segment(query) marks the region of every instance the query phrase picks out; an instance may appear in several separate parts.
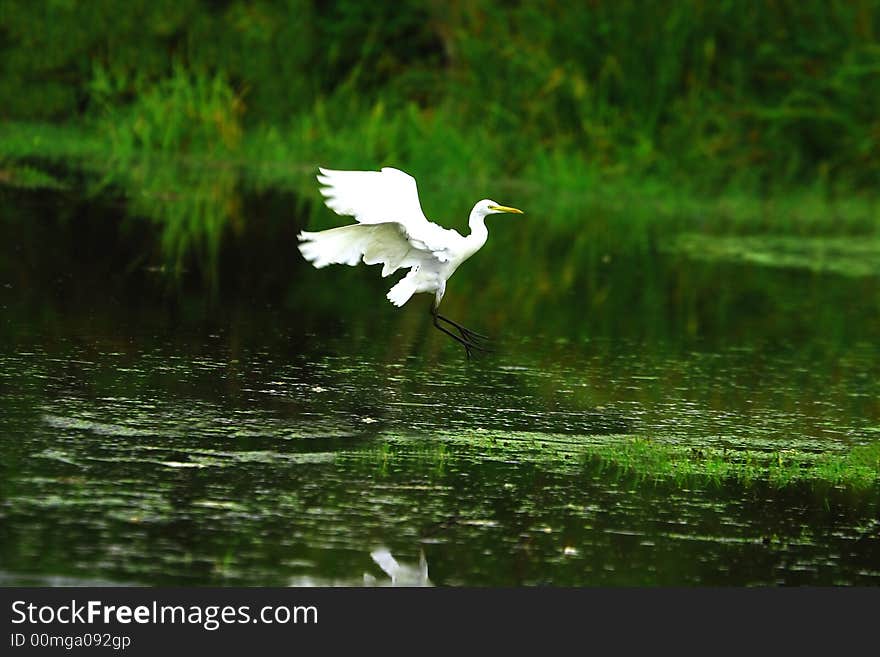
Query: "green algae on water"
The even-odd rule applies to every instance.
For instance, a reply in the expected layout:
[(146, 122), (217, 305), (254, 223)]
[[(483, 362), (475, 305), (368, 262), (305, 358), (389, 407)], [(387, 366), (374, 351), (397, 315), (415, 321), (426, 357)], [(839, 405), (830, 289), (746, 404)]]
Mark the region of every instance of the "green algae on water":
[(880, 484), (880, 442), (840, 450), (819, 452), (793, 448), (777, 449), (750, 449), (744, 446), (725, 448), (692, 444), (679, 444), (637, 436), (612, 435), (602, 436), (559, 435), (521, 432), (506, 434), (477, 431), (463, 434), (443, 433), (430, 436), (383, 435), (377, 439), (381, 441), (373, 450), (346, 454), (343, 458), (373, 458), (383, 472), (393, 460), (428, 462), (435, 461), (438, 469), (457, 459), (530, 463), (563, 470), (575, 470), (588, 462), (615, 469), (649, 480), (673, 481), (683, 486), (693, 479), (701, 479), (716, 483), (734, 481), (744, 485), (765, 482), (777, 488), (801, 484), (842, 487), (855, 490), (865, 490)]

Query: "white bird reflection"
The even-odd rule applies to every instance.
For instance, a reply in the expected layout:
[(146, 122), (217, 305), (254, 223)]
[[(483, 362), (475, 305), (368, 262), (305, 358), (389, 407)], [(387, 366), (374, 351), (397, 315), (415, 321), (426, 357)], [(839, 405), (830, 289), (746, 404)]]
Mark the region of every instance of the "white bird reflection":
[(364, 573), (362, 578), (353, 577), (349, 579), (327, 579), (305, 575), (291, 578), (287, 584), (292, 587), (387, 587), (432, 587), (433, 583), (429, 580), (427, 562), (423, 551), (420, 551), (420, 556), (418, 564), (414, 565), (398, 562), (387, 548), (381, 546), (370, 553), (372, 559), (390, 579), (378, 578), (369, 573)]
[(417, 567), (400, 563), (394, 558), (389, 550), (383, 547), (375, 550), (370, 554), (373, 560), (391, 579), (390, 584), (379, 582), (372, 575), (364, 574), (364, 585), (383, 586), (422, 587), (433, 586), (428, 576), (428, 569), (424, 552), (420, 550), (420, 559)]

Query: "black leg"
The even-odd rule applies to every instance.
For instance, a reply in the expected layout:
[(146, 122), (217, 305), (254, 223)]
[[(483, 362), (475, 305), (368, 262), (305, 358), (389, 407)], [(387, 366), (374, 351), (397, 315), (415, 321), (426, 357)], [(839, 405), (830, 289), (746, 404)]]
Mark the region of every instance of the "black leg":
[[(431, 311), (434, 326), (460, 344), (465, 348), (466, 354), (469, 361), (474, 355), (474, 351), (487, 352), (491, 350), (475, 341), (486, 338), (438, 314), (435, 307), (432, 304)], [(460, 336), (455, 334), (440, 324), (440, 320), (446, 321), (459, 330)]]
[(471, 350), (475, 346), (448, 330), (440, 324), (435, 314), (434, 316), (434, 326), (453, 339), (462, 345), (465, 349), (468, 360), (470, 360), (473, 355)]
[(458, 330), (462, 337), (472, 342), (475, 342), (489, 340), (488, 336), (483, 335), (465, 327), (462, 325), (448, 318), (437, 313), (435, 317), (453, 326)]

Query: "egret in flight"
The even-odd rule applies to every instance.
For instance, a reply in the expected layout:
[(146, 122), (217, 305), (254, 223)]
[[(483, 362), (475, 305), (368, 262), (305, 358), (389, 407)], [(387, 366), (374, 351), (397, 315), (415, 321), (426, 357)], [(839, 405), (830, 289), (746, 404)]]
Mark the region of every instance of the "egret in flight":
[[(503, 206), (489, 199), (479, 200), (469, 215), (470, 235), (464, 236), (452, 229), (446, 229), (428, 220), (421, 209), (416, 182), (412, 176), (398, 169), (386, 167), (378, 171), (342, 171), (319, 168), (318, 180), (327, 206), (338, 214), (354, 217), (358, 223), (317, 232), (301, 231), (299, 248), (304, 257), (318, 269), (333, 264), (358, 265), (362, 260), (366, 265), (383, 264), (382, 276), (386, 277), (400, 269), (409, 269), (408, 273), (389, 290), (387, 297), (394, 306), (403, 306), (415, 293), (434, 293), (431, 309), (434, 326), (461, 344), (470, 359), (474, 350), (486, 351), (483, 336), (440, 314), (438, 308), (446, 290), (447, 281), (461, 264), (477, 252), (487, 241), (486, 215), (500, 213), (523, 213), (519, 209)], [(456, 331), (452, 332), (444, 323)]]

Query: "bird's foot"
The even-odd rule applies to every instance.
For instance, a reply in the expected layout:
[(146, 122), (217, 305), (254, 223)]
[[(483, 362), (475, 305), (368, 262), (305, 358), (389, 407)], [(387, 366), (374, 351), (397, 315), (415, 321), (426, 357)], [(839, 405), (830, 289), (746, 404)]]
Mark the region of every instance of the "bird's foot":
[(487, 336), (479, 333), (462, 326), (458, 326), (457, 329), (462, 338), (476, 345), (484, 345), (492, 339)]
[(437, 313), (435, 316), (435, 326), (438, 319), (450, 325), (457, 330), (463, 339), (474, 344), (480, 344), (491, 339), (487, 336), (477, 332), (462, 325), (457, 322)]
[(494, 353), (494, 349), (483, 344), (478, 344), (469, 340), (462, 340), (461, 343), (464, 347), (467, 355), (468, 360), (470, 360), (489, 353)]
[[(432, 309), (433, 322), (435, 327), (453, 339), (464, 347), (468, 360), (472, 359), (478, 355), (494, 351), (485, 343), (490, 340), (488, 337), (464, 326), (437, 313), (435, 309)], [(457, 335), (448, 328), (445, 327), (441, 322), (447, 324), (459, 334)]]

